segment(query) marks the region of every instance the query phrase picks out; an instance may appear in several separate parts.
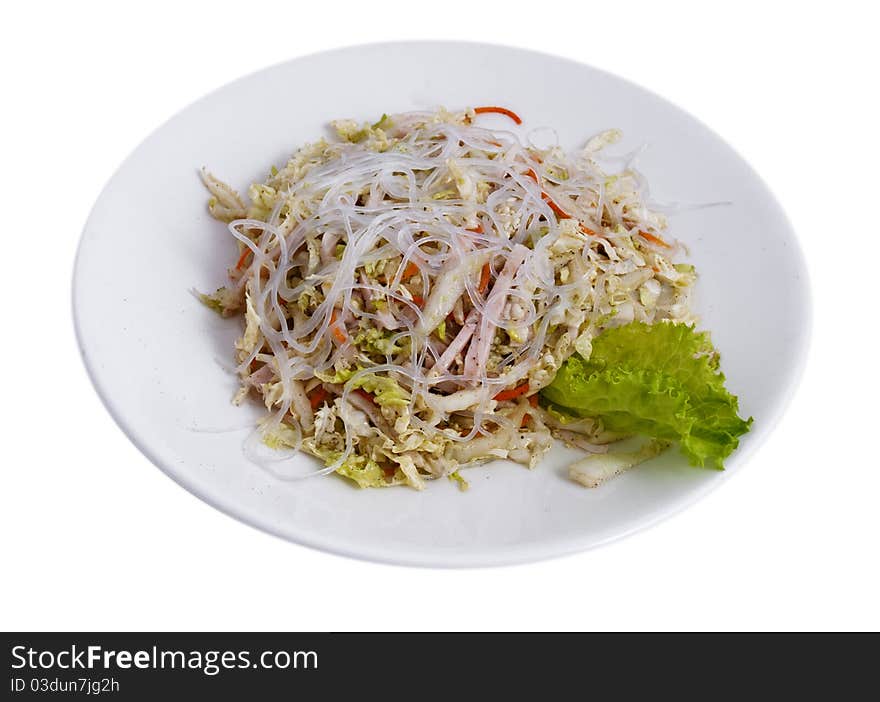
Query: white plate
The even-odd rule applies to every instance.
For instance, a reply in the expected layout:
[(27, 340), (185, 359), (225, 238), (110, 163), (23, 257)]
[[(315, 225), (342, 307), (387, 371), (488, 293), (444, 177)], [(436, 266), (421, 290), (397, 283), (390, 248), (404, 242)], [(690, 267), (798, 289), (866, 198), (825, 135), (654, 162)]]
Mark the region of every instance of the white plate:
[[(121, 166), (101, 195), (84, 230), (76, 265), (73, 297), (77, 331), (85, 363), (103, 401), (126, 434), (161, 469), (200, 498), (247, 523), (299, 543), (355, 557), (406, 564), (468, 566), (528, 561), (585, 549), (635, 531), (673, 513), (717, 485), (739, 468), (776, 423), (800, 375), (809, 331), (809, 294), (804, 263), (789, 222), (762, 181), (730, 147), (695, 119), (664, 100), (621, 79), (568, 60), (511, 48), (467, 43), (401, 43), (353, 47), (297, 59), (238, 80), (191, 105), (147, 138)], [(565, 465), (576, 452), (556, 447), (534, 471), (503, 461), (465, 472), (472, 488), (464, 494), (448, 481), (435, 481), (422, 493), (409, 489), (359, 490), (337, 477), (282, 483), (244, 458), (241, 445), (260, 410), (230, 405), (236, 382), (216, 360), (228, 363), (239, 321), (220, 319), (190, 296), (192, 286), (208, 291), (221, 284), (236, 248), (222, 225), (209, 218), (197, 169), (204, 165), (239, 188), (263, 178), (270, 164), (282, 164), (296, 146), (323, 134), (332, 118), (376, 119), (380, 114), (441, 105), (454, 108), (484, 104), (506, 105), (525, 118), (524, 130), (551, 125), (563, 146), (573, 148), (601, 129), (619, 126), (626, 136), (618, 152), (649, 144), (639, 162), (657, 200), (697, 203), (731, 200), (732, 206), (693, 211), (672, 217), (671, 231), (689, 245), (699, 272), (698, 308), (722, 355), (723, 368), (746, 416), (754, 415), (754, 427), (722, 472), (689, 468), (677, 453), (670, 453), (596, 490), (586, 490), (565, 478)]]

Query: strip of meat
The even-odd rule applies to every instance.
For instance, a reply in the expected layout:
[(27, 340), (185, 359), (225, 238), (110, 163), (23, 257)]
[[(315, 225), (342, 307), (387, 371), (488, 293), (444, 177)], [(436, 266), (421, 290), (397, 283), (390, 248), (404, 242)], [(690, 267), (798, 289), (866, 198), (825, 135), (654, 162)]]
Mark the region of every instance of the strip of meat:
[(476, 378), (480, 369), (485, 367), (496, 326), (491, 320), (500, 316), (515, 276), (520, 267), (530, 252), (524, 245), (517, 244), (513, 249), (501, 273), (498, 277), (486, 302), (483, 316), (480, 322), (479, 329), (471, 343), (465, 360), (464, 377), (471, 379)]

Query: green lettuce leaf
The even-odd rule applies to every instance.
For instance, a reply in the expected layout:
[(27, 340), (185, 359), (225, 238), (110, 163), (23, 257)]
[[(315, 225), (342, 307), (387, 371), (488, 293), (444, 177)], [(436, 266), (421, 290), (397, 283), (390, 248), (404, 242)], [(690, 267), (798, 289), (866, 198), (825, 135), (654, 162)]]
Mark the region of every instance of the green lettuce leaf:
[(552, 383), (541, 391), (542, 396), (558, 409), (579, 416), (599, 417), (610, 431), (645, 435), (658, 439), (679, 441), (680, 448), (692, 465), (723, 468), (723, 461), (738, 445), (738, 439), (749, 430), (752, 419), (744, 420), (738, 416), (738, 400), (724, 388), (724, 376), (719, 369), (719, 360), (707, 333), (696, 332), (693, 326), (664, 323), (651, 325), (636, 322), (608, 330), (594, 339), (589, 360), (575, 354), (563, 364)]

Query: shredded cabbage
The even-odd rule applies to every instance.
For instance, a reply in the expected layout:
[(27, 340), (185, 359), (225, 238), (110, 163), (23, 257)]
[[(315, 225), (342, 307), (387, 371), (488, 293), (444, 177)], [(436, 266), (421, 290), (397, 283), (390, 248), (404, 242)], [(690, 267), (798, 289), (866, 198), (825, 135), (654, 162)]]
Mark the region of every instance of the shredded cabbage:
[(635, 451), (619, 450), (612, 453), (592, 454), (572, 464), (569, 468), (569, 476), (577, 482), (586, 487), (594, 488), (625, 471), (658, 455), (670, 445), (668, 441), (652, 439), (647, 441)]
[[(305, 145), (264, 181), (249, 186), (247, 202), (232, 188), (203, 170), (211, 215), (226, 223), (240, 250), (229, 272), (231, 283), (201, 300), (223, 315), (244, 313), (244, 331), (235, 348), (241, 387), (236, 400), (251, 392), (261, 394), (270, 413), (260, 427), (269, 444), (294, 446), (325, 461), (319, 475), (335, 471), (363, 487), (405, 484), (421, 489), (425, 480), (458, 475), (461, 467), (502, 456), (533, 467), (556, 437), (602, 451), (614, 424), (624, 424), (612, 410), (608, 422), (561, 422), (533, 400), (560, 372), (560, 381), (577, 370), (568, 360), (576, 350), (586, 354), (614, 327), (629, 323), (690, 322), (690, 296), (695, 273), (674, 261), (683, 248), (664, 232), (666, 219), (648, 206), (643, 179), (630, 164), (608, 173), (600, 163), (602, 148), (620, 138), (614, 130), (597, 135), (579, 154), (522, 142), (518, 133), (479, 127), (477, 115), (500, 107), (384, 115), (377, 122), (333, 121), (338, 139)], [(711, 454), (702, 434), (691, 431), (688, 444), (698, 455)], [(628, 383), (652, 381), (629, 370)]]

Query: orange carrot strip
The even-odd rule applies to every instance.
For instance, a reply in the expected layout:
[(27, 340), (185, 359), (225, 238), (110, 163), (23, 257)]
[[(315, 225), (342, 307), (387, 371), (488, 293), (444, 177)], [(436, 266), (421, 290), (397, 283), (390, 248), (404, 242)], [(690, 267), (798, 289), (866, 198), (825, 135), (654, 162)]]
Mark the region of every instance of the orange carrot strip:
[(322, 404), (328, 395), (328, 394), (322, 385), (319, 385), (309, 393), (308, 398), (312, 409), (315, 410)]
[(341, 343), (345, 343), (347, 340), (347, 335), (337, 324), (338, 314), (335, 308), (331, 314), (330, 327), (335, 338)]
[(517, 114), (506, 108), (495, 106), (482, 106), (474, 109), (475, 114), (495, 113), (504, 115), (510, 118), (518, 125), (522, 124), (522, 119)]
[[(559, 207), (546, 192), (542, 191), (541, 196), (543, 200), (547, 203), (557, 216), (561, 219), (568, 219), (572, 217)], [(535, 180), (535, 182), (540, 184), (539, 178), (533, 169), (529, 168), (524, 174)], [(579, 222), (579, 227), (582, 232), (588, 235), (596, 235), (596, 232)]]
[(419, 273), (419, 268), (414, 262), (410, 261), (407, 265), (402, 275), (402, 279), (408, 279), (414, 276)]
[(466, 231), (468, 231), (476, 233), (483, 233), (484, 230), (483, 230), (482, 226), (478, 224), (477, 227), (471, 228), (467, 228)]
[[(533, 394), (527, 398), (529, 404), (533, 409), (538, 407), (538, 394)], [(526, 412), (524, 415), (520, 426), (521, 428), (526, 426), (530, 417), (532, 413)]]
[[(549, 194), (542, 190), (541, 195), (542, 198), (560, 219), (567, 219), (571, 217), (555, 203), (549, 195)], [(529, 168), (525, 174), (533, 179), (537, 183), (540, 185), (540, 181), (537, 175), (533, 169)]]
[(545, 191), (541, 193), (542, 198), (549, 206), (560, 219), (567, 219), (572, 217), (559, 207)]
[(487, 290), (490, 280), (491, 273), (491, 269), (488, 262), (482, 267), (480, 279), (478, 287), (478, 291), (482, 294)]
[(235, 266), (235, 270), (241, 270), (247, 258), (252, 252), (250, 248), (246, 247), (241, 254)]
[(529, 389), (529, 383), (526, 382), (514, 388), (505, 390), (503, 390), (492, 398), (498, 401), (510, 400), (526, 393)]
[(424, 298), (418, 295), (413, 295), (412, 298), (412, 302), (416, 304), (419, 308), (423, 307), (424, 303)]
[(657, 245), (668, 248), (671, 246), (662, 239), (650, 233), (643, 230), (639, 230), (639, 234), (649, 241)]

